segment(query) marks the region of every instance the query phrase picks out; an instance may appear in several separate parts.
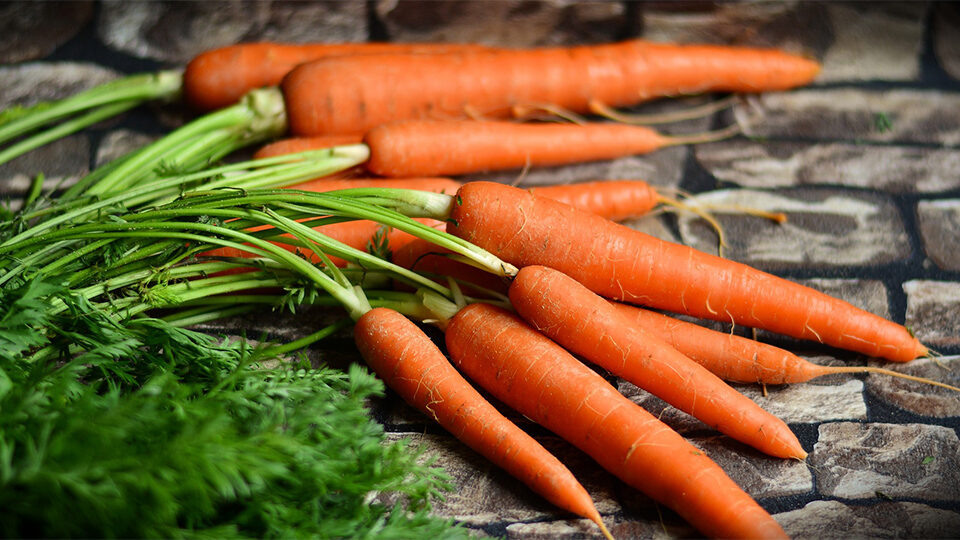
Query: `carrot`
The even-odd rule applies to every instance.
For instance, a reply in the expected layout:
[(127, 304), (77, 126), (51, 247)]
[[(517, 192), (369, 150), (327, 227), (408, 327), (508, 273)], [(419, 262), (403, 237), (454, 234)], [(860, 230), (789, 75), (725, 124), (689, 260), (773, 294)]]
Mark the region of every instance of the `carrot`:
[(342, 145), (360, 143), (363, 138), (359, 135), (331, 135), (324, 136), (282, 139), (263, 146), (253, 155), (253, 159), (260, 159), (312, 150), (324, 149)]
[(424, 53), (457, 50), (464, 48), (479, 49), (484, 46), (468, 44), (411, 44), (389, 43), (322, 43), (292, 44), (260, 42), (233, 45), (204, 52), (192, 59), (185, 68), (183, 79), (184, 94), (189, 104), (199, 110), (208, 111), (236, 103), (249, 90), (279, 84), (284, 76), (296, 66), (304, 62), (334, 56), (396, 52)]
[(562, 348), (507, 311), (487, 304), (472, 304), (458, 311), (446, 328), (446, 344), (452, 360), (468, 377), (506, 404), (583, 450), (607, 470), (627, 483), (674, 510), (705, 535), (721, 538), (783, 538), (785, 534), (776, 521), (742, 490), (709, 458), (664, 424), (621, 394), (601, 377)]
[(560, 270), (593, 291), (607, 297), (698, 317), (741, 324), (900, 362), (908, 361), (929, 352), (906, 328), (823, 293), (736, 262), (700, 252), (686, 246), (667, 242), (561, 203), (530, 194), (524, 190), (489, 182), (470, 182), (458, 191), (447, 227), (450, 232), (519, 267), (537, 264)]
[(609, 302), (617, 311), (630, 322), (655, 335), (724, 380), (743, 383), (778, 384), (803, 383), (822, 376), (843, 373), (873, 373), (887, 375), (959, 391), (960, 389), (940, 382), (873, 366), (827, 366), (815, 364), (779, 347), (725, 332), (720, 332), (638, 307), (616, 302)]
[(369, 130), (362, 140), (370, 147), (371, 157), (364, 166), (376, 175), (395, 177), (453, 175), (528, 167), (549, 166), (603, 160), (632, 155), (649, 153), (667, 146), (704, 142), (730, 136), (739, 128), (735, 125), (726, 130), (697, 135), (672, 137), (665, 136), (648, 127), (606, 122), (580, 124), (556, 123), (521, 123), (502, 121), (409, 120), (383, 124)]
[(533, 265), (522, 268), (510, 286), (509, 297), (514, 308), (528, 323), (571, 352), (589, 360), (645, 390), (723, 433), (775, 457), (803, 459), (807, 456), (799, 441), (786, 424), (728, 385), (715, 375), (642, 327), (633, 325), (605, 300), (566, 275), (544, 266)]
[(355, 341), (363, 358), (385, 383), (409, 404), (432, 418), (458, 439), (521, 481), (555, 505), (596, 523), (608, 538), (610, 537), (588, 493), (563, 464), (535, 440), (506, 418), (477, 392), (453, 367), (429, 337), (403, 315), (387, 308), (374, 308), (359, 318), (354, 329)]
[(619, 221), (638, 217), (646, 214), (661, 203), (674, 204), (672, 200), (660, 195), (655, 187), (641, 180), (605, 180), (568, 184), (532, 187), (527, 189), (535, 195), (559, 201), (610, 220)]
[(602, 45), (515, 50), (463, 51), (431, 55), (386, 54), (328, 58), (299, 65), (282, 80), (291, 131), (298, 136), (340, 133), (363, 133), (380, 124), (404, 119), (507, 118), (517, 105), (535, 106), (544, 104), (578, 113), (587, 113), (597, 103), (615, 107), (631, 105), (659, 97), (714, 91), (752, 92), (782, 90), (809, 83), (820, 70), (815, 61), (773, 50), (697, 45), (660, 44), (636, 40)]
[(508, 284), (500, 278), (490, 273), (450, 257), (451, 252), (437, 246), (429, 241), (417, 238), (391, 251), (391, 262), (405, 268), (419, 272), (451, 277), (462, 283), (465, 291), (469, 293), (478, 292), (468, 284), (473, 284), (489, 291), (505, 294), (507, 290)]
[(323, 177), (291, 186), (289, 188), (303, 191), (322, 192), (356, 188), (392, 188), (407, 189), (454, 194), (459, 188), (462, 183), (445, 177), (393, 178), (388, 179), (380, 178), (344, 178), (332, 179), (328, 177)]

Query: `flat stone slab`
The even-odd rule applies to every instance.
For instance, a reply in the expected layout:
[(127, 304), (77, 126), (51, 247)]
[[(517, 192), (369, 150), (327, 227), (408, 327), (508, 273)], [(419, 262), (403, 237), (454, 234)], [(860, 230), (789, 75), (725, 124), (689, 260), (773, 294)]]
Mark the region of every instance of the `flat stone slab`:
[(0, 63), (15, 63), (39, 59), (53, 52), (57, 48), (77, 35), (90, 19), (93, 12), (94, 2), (87, 0), (75, 0), (67, 2), (58, 1), (36, 2), (5, 2), (0, 5), (0, 36), (4, 36), (0, 43)]
[(67, 188), (90, 171), (89, 163), (91, 151), (88, 137), (84, 134), (77, 134), (60, 139), (22, 155), (6, 163), (0, 165), (0, 194), (16, 198), (24, 195), (37, 174), (44, 173), (44, 188), (48, 190), (58, 187)]
[(818, 490), (825, 496), (845, 499), (914, 498), (929, 500), (956, 500), (960, 483), (960, 442), (955, 431), (946, 427), (923, 424), (901, 424), (836, 422), (820, 424), (819, 438), (808, 460), (816, 472)]
[(903, 283), (903, 288), (907, 295), (907, 303), (905, 325), (910, 328), (921, 342), (932, 348), (955, 347), (960, 346), (960, 320), (957, 316), (960, 311), (960, 283), (944, 281), (920, 280), (914, 280)]
[[(950, 417), (960, 417), (960, 399), (956, 391), (882, 374), (869, 374), (865, 380), (866, 389), (869, 393), (891, 405), (921, 416), (941, 418)], [(960, 388), (960, 356), (944, 356), (935, 358), (920, 358), (905, 364), (899, 364), (887, 362), (870, 362), (869, 365), (917, 377), (926, 378)]]
[(960, 270), (960, 213), (960, 199), (945, 199), (933, 201), (920, 201), (917, 205), (917, 214), (919, 222), (919, 228), (926, 255), (941, 269), (955, 271)]
[(796, 540), (891, 538), (953, 538), (960, 529), (960, 513), (911, 502), (882, 502), (870, 505), (848, 505), (838, 501), (814, 501), (799, 509), (775, 514), (775, 518), (790, 536)]
[(880, 190), (895, 193), (934, 193), (960, 188), (960, 177), (955, 173), (960, 167), (960, 156), (955, 150), (913, 146), (869, 145), (853, 143), (805, 143), (777, 141), (752, 141), (734, 140), (694, 146), (694, 154), (699, 164), (719, 180), (745, 187), (762, 188), (791, 187), (809, 185), (835, 185)]
[(782, 497), (813, 492), (814, 487), (813, 475), (805, 463), (795, 460), (779, 459), (764, 455), (726, 437), (694, 437), (689, 439), (692, 444), (704, 452), (713, 460), (745, 491), (755, 499)]
[(932, 145), (953, 146), (960, 144), (960, 93), (934, 90), (874, 90), (842, 88), (799, 89), (788, 92), (766, 93), (756, 99), (750, 113), (739, 107), (735, 110), (740, 118), (754, 114), (753, 120), (744, 123), (744, 131), (749, 136), (765, 138), (788, 138), (827, 141), (856, 141), (912, 143)]
[(148, 58), (171, 63), (186, 63), (194, 56), (206, 50), (242, 42), (259, 41), (316, 42), (365, 41), (368, 37), (366, 10), (363, 2), (326, 2), (318, 3), (296, 2), (291, 3), (226, 1), (210, 2), (127, 2), (116, 0), (104, 0), (101, 5), (97, 30), (101, 40), (114, 50), (142, 58)]
[(937, 3), (934, 8), (934, 15), (932, 19), (933, 43), (936, 56), (940, 64), (952, 78), (960, 80), (960, 44), (956, 38), (960, 30), (960, 8), (952, 3)]
[(29, 106), (39, 102), (65, 98), (119, 77), (119, 73), (110, 69), (90, 63), (64, 62), (46, 62), (44, 63), (28, 63), (0, 67), (0, 80), (5, 81), (0, 87), (0, 109), (6, 109), (12, 106)]
[[(726, 234), (727, 244), (723, 254), (728, 258), (770, 271), (797, 268), (854, 266), (890, 263), (907, 258), (911, 252), (904, 224), (891, 199), (877, 194), (846, 192), (834, 190), (797, 188), (770, 192), (745, 189), (718, 190), (697, 195), (696, 200), (709, 207), (742, 207), (785, 213), (788, 222), (780, 224), (761, 218), (737, 214), (716, 214)], [(716, 253), (717, 239), (716, 232), (698, 217), (680, 214), (679, 230), (684, 243), (706, 252)]]

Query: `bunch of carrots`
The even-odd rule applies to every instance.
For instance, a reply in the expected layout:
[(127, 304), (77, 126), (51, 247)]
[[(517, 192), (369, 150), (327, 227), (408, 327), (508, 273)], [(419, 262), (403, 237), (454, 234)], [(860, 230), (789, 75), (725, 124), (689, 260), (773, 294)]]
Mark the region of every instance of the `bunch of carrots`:
[[(275, 195), (296, 220), (269, 213), (259, 228), (248, 228), (270, 242), (221, 242), (198, 255), (211, 260), (239, 257), (305, 258), (321, 269), (351, 264), (328, 253), (308, 226), (298, 194), (330, 192), (330, 215), (338, 215), (334, 201), (361, 201), (384, 208), (368, 218), (320, 225), (315, 232), (361, 250), (386, 237), (392, 263), (450, 284), (452, 308), (418, 315), (349, 299), (355, 341), (364, 360), (398, 395), (561, 509), (589, 519), (610, 536), (588, 493), (561, 462), (496, 410), (468, 381), (583, 450), (614, 475), (678, 512), (705, 536), (784, 538), (778, 523), (702, 452), (626, 397), (573, 355), (577, 355), (645, 389), (727, 435), (778, 458), (803, 460), (807, 454), (789, 427), (724, 382), (800, 383), (828, 373), (872, 371), (904, 376), (878, 367), (820, 367), (770, 345), (700, 327), (638, 306), (763, 329), (899, 363), (930, 354), (906, 328), (811, 289), (726, 259), (651, 237), (616, 222), (648, 213), (659, 204), (682, 205), (641, 181), (607, 181), (524, 190), (491, 182), (459, 182), (444, 175), (612, 158), (732, 135), (733, 131), (669, 138), (647, 127), (607, 121), (580, 121), (580, 115), (614, 116), (614, 109), (657, 98), (704, 92), (755, 92), (784, 90), (811, 82), (820, 68), (815, 61), (777, 51), (705, 46), (679, 46), (632, 41), (600, 46), (517, 50), (467, 45), (388, 44), (310, 45), (247, 44), (211, 51), (196, 58), (183, 73), (182, 88), (187, 101), (202, 111), (222, 108), (241, 119), (239, 100), (251, 90), (278, 85), (265, 99), (283, 99), (268, 107), (296, 138), (262, 148), (257, 157), (265, 159), (309, 149), (365, 146), (370, 156), (361, 166), (370, 177), (342, 173), (290, 186), (288, 196)], [(448, 358), (409, 317), (435, 324), (444, 331)], [(124, 180), (91, 183), (91, 196), (120, 195)], [(534, 123), (520, 121), (532, 110), (550, 111), (573, 121)], [(249, 141), (265, 140), (254, 122), (244, 119)], [(421, 222), (390, 230), (398, 216)], [(436, 246), (441, 230), (460, 241)], [(336, 274), (345, 299), (351, 294), (345, 277)], [(465, 255), (483, 253), (485, 265)]]

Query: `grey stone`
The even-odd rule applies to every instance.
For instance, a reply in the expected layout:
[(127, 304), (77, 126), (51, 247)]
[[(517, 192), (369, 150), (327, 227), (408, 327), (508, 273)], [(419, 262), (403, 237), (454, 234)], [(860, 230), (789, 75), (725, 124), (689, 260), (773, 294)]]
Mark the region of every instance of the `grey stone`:
[(807, 185), (838, 185), (879, 190), (898, 193), (925, 193), (946, 191), (960, 187), (960, 177), (955, 172), (960, 166), (960, 155), (953, 149), (899, 146), (880, 146), (845, 143), (803, 143), (772, 141), (761, 142), (736, 140), (695, 146), (694, 154), (699, 163), (719, 180), (753, 188), (768, 188)]
[(0, 166), (0, 193), (7, 195), (22, 195), (28, 190), (33, 178), (40, 173), (45, 175), (44, 188), (49, 189), (56, 187), (68, 187), (89, 171), (90, 151), (90, 142), (85, 134), (67, 136), (18, 157)]
[[(387, 433), (387, 440), (406, 439), (416, 445), (422, 445), (425, 459), (431, 459), (451, 476), (456, 487), (443, 501), (433, 505), (434, 514), (454, 518), (470, 526), (481, 527), (490, 523), (571, 518), (569, 514), (553, 506), (542, 497), (451, 436), (411, 433)], [(571, 470), (591, 496), (598, 510), (604, 515), (621, 510), (610, 488), (610, 477), (584, 456), (556, 438), (546, 437), (536, 439)], [(568, 523), (576, 523), (580, 520), (572, 520)]]
[(935, 348), (954, 347), (960, 345), (960, 320), (957, 316), (960, 311), (960, 283), (944, 281), (912, 280), (903, 284), (903, 288), (907, 295), (907, 305), (905, 319), (905, 325), (912, 330), (918, 339), (927, 346)]
[(706, 454), (714, 461), (745, 491), (755, 499), (782, 497), (812, 492), (814, 488), (813, 475), (804, 462), (793, 460), (786, 460), (766, 456), (724, 437), (696, 438), (689, 439), (691, 443)]
[(17, 2), (5, 2), (0, 5), (0, 36), (4, 36), (0, 43), (0, 63), (14, 63), (35, 60), (46, 56), (77, 35), (91, 17), (93, 9), (93, 2), (88, 0), (75, 1)]
[(108, 0), (103, 3), (98, 28), (101, 40), (114, 49), (132, 55), (175, 63), (185, 63), (197, 54), (206, 50), (241, 42), (262, 40), (305, 41), (365, 41), (368, 37), (365, 6), (360, 2), (273, 2), (267, 1), (147, 2), (143, 3)]
[(624, 7), (621, 2), (569, 2), (561, 0), (509, 1), (492, 2), (469, 0), (452, 3), (446, 2), (379, 0), (374, 5), (375, 13), (384, 26), (391, 41), (410, 42), (472, 42), (492, 45), (520, 47), (555, 44), (614, 41), (622, 30)]
[(883, 502), (871, 505), (847, 505), (838, 501), (812, 501), (800, 509), (774, 514), (775, 518), (794, 540), (897, 538), (954, 538), (960, 527), (960, 514), (914, 502)]
[(932, 19), (933, 45), (935, 54), (940, 64), (947, 73), (955, 79), (960, 79), (960, 42), (955, 38), (960, 32), (960, 8), (954, 3), (937, 2), (934, 7), (934, 15)]
[[(880, 373), (873, 373), (866, 377), (865, 384), (869, 393), (894, 406), (921, 416), (932, 417), (960, 417), (960, 400), (956, 391), (934, 386), (920, 382), (912, 381)], [(960, 388), (960, 356), (945, 356), (943, 357), (917, 359), (905, 364), (897, 364), (886, 362), (870, 362), (871, 366), (909, 375), (929, 379)]]
[(900, 498), (905, 497), (929, 500), (956, 500), (960, 483), (960, 442), (955, 431), (946, 427), (922, 424), (896, 424), (839, 422), (822, 424), (819, 428), (819, 438), (808, 460), (816, 472), (818, 489), (824, 496), (848, 499)]
[(568, 539), (603, 538), (602, 534), (594, 523), (585, 519), (574, 520), (554, 521), (526, 523), (514, 523), (506, 526), (507, 538), (535, 540)]
[[(845, 380), (830, 384), (822, 383), (767, 386), (766, 390), (756, 385), (733, 384), (734, 388), (754, 401), (763, 409), (789, 424), (812, 423), (827, 421), (866, 419), (866, 406), (863, 395), (863, 383), (859, 380)], [(678, 432), (687, 433), (709, 430), (708, 426), (691, 416), (669, 405), (661, 399), (629, 382), (623, 381), (619, 383), (620, 392)]]
[[(722, 215), (713, 210), (725, 232), (728, 244), (724, 251), (725, 257), (770, 271), (793, 268), (850, 266), (889, 263), (907, 258), (911, 252), (904, 224), (891, 200), (880, 195), (800, 188), (770, 192), (751, 190), (718, 190), (697, 195), (697, 202), (712, 207), (743, 207), (787, 213), (788, 221), (782, 224), (742, 214)], [(684, 243), (706, 252), (716, 252), (717, 240), (715, 231), (699, 218), (680, 215), (679, 230)]]
[(960, 199), (947, 199), (949, 200), (920, 201), (917, 206), (917, 211), (920, 233), (927, 256), (940, 268), (955, 271), (960, 270)]
[(99, 167), (111, 161), (137, 149), (141, 148), (158, 139), (159, 137), (131, 131), (124, 129), (118, 129), (108, 133), (101, 139), (96, 153), (95, 162), (95, 166)]
[(5, 109), (15, 105), (28, 106), (40, 102), (65, 98), (118, 77), (118, 72), (93, 64), (68, 62), (51, 62), (49, 63), (29, 63), (12, 66), (0, 67), (0, 78), (4, 83), (0, 88), (0, 109)]
[(922, 143), (955, 147), (960, 141), (960, 94), (935, 90), (868, 90), (861, 88), (824, 88), (765, 93), (751, 100), (751, 109), (739, 107), (733, 111), (741, 118), (750, 117), (741, 121), (746, 135), (763, 138), (800, 138), (857, 142), (879, 142)]

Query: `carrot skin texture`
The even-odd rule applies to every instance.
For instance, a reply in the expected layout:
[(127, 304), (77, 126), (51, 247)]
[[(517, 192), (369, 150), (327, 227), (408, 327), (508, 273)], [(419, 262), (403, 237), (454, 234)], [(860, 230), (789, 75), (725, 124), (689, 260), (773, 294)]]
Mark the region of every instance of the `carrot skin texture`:
[(801, 383), (832, 372), (830, 370), (807, 361), (781, 348), (735, 335), (717, 331), (634, 306), (611, 301), (612, 306), (630, 322), (656, 335), (724, 380), (743, 383), (782, 384)]
[(447, 119), (471, 117), (510, 118), (514, 106), (546, 104), (585, 114), (593, 101), (616, 107), (631, 105), (659, 97), (714, 91), (751, 92), (782, 90), (809, 83), (819, 71), (819, 65), (812, 60), (774, 50), (752, 49), (716, 46), (661, 44), (635, 40), (602, 45), (514, 50), (465, 51), (434, 55), (372, 55), (332, 58), (302, 64), (289, 73), (282, 82), (292, 132), (298, 135), (317, 135), (327, 133), (363, 133), (380, 124), (405, 119)]
[(489, 182), (471, 182), (461, 187), (446, 230), (489, 251), (515, 266), (542, 265), (562, 271), (601, 296), (705, 318), (756, 327), (798, 338), (807, 339), (893, 361), (905, 362), (926, 354), (928, 350), (902, 326), (814, 290), (736, 262), (700, 252), (685, 246), (666, 242), (602, 218), (516, 188)]
[(358, 143), (362, 141), (361, 135), (331, 135), (327, 136), (282, 139), (263, 146), (253, 155), (253, 159), (260, 159), (301, 152), (311, 150), (316, 150), (338, 146)]
[(479, 122), (473, 121), (408, 120), (380, 125), (369, 130), (363, 140), (371, 149), (371, 157), (365, 165), (373, 174), (394, 177), (449, 175), (556, 165), (603, 160), (651, 152), (667, 145), (669, 140), (648, 127), (614, 123), (562, 124), (553, 123), (533, 124), (490, 121)]
[(264, 42), (257, 42), (227, 46), (203, 52), (192, 59), (185, 68), (183, 79), (184, 95), (190, 105), (200, 111), (209, 111), (236, 103), (245, 93), (256, 88), (278, 85), (284, 76), (299, 64), (328, 57), (363, 54), (378, 54), (390, 52), (420, 52), (449, 51), (464, 48), (485, 48), (479, 45), (461, 44), (340, 43), (317, 43), (299, 44)]
[(632, 325), (605, 300), (566, 275), (544, 266), (533, 265), (522, 268), (511, 284), (508, 295), (514, 308), (528, 323), (571, 352), (589, 360), (647, 391), (723, 433), (774, 457), (804, 459), (807, 455), (799, 441), (786, 424), (728, 385), (715, 375), (642, 327)]
[(619, 221), (639, 217), (648, 213), (663, 199), (654, 187), (641, 180), (605, 180), (598, 181), (528, 188), (535, 195), (559, 201), (610, 220)]
[(398, 312), (384, 308), (374, 308), (359, 319), (354, 330), (355, 342), (368, 365), (399, 395), (409, 404), (432, 418), (459, 440), (514, 476), (557, 506), (598, 523), (600, 516), (587, 492), (566, 467), (535, 440), (505, 417), (479, 394), (453, 367), (439, 349), (419, 328)]
[(786, 538), (776, 521), (730, 479), (711, 459), (691, 445), (674, 431), (618, 392), (601, 377), (513, 314), (488, 304), (471, 304), (457, 314), (446, 328), (446, 343), (454, 363), (473, 380), (499, 399), (581, 449), (614, 475), (676, 511), (702, 533), (716, 538)]

